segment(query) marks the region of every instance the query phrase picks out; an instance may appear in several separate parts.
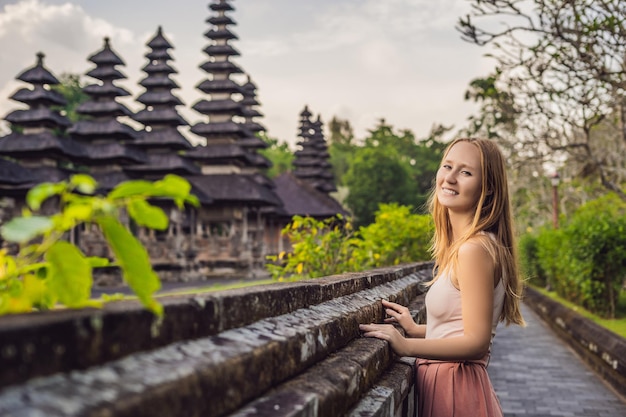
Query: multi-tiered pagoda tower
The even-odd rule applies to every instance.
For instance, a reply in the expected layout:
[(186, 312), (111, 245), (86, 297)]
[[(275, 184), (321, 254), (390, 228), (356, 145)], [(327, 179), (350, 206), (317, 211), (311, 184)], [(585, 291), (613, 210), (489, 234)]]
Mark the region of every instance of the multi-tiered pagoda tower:
[(311, 114), (305, 105), (305, 109), (301, 112), (300, 127), (300, 132), (299, 136), (303, 139), (297, 144), (302, 148), (295, 152), (295, 159), (293, 163), (295, 168), (294, 173), (296, 177), (309, 183), (318, 190), (327, 194), (337, 190), (333, 180), (332, 168), (329, 162), (329, 155), (325, 139), (322, 128), (323, 126), (319, 115), (315, 121), (310, 121)]
[(197, 161), (201, 165), (202, 175), (193, 176), (189, 178), (194, 187), (212, 197), (214, 202), (211, 207), (198, 213), (198, 226), (202, 232), (198, 239), (199, 248), (209, 245), (209, 251), (214, 254), (213, 259), (206, 259), (207, 273), (258, 268), (264, 263), (265, 254), (263, 245), (264, 221), (261, 211), (263, 207), (280, 205), (280, 201), (272, 190), (272, 183), (260, 173), (260, 169), (269, 166), (268, 160), (255, 151), (265, 146), (264, 142), (244, 126), (246, 114), (245, 105), (239, 99), (245, 91), (233, 77), (244, 72), (230, 59), (240, 54), (229, 42), (238, 38), (228, 27), (236, 23), (226, 14), (234, 9), (227, 0), (219, 0), (209, 5), (213, 15), (206, 20), (212, 26), (204, 35), (211, 43), (203, 50), (210, 58), (200, 67), (210, 76), (196, 87), (207, 96), (194, 104), (193, 109), (205, 116), (207, 121), (196, 123), (190, 130), (205, 139), (207, 144), (186, 152), (186, 156)]
[(109, 38), (104, 38), (104, 48), (87, 59), (97, 66), (85, 74), (101, 82), (88, 85), (82, 90), (89, 96), (89, 100), (81, 104), (76, 110), (83, 118), (74, 124), (68, 131), (72, 138), (82, 143), (86, 151), (86, 163), (92, 176), (96, 179), (103, 190), (109, 190), (121, 182), (131, 178), (124, 172), (123, 167), (147, 162), (147, 157), (145, 153), (129, 144), (139, 137), (139, 133), (135, 129), (119, 120), (123, 116), (130, 116), (134, 114), (115, 98), (131, 95), (128, 91), (116, 85), (114, 81), (127, 78), (115, 66), (124, 65), (122, 60), (111, 48)]

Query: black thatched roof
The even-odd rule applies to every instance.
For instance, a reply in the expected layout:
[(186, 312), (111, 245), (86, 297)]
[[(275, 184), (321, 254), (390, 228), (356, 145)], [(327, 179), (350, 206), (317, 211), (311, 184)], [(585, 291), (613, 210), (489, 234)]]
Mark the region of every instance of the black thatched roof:
[(124, 170), (128, 172), (162, 176), (168, 174), (175, 174), (183, 176), (201, 174), (201, 169), (191, 161), (174, 153), (155, 153), (147, 155), (147, 160), (145, 164), (133, 165), (124, 167)]
[(238, 56), (241, 54), (235, 48), (229, 45), (208, 45), (203, 51), (207, 54), (211, 56)]
[(65, 128), (71, 125), (70, 121), (66, 117), (59, 114), (59, 113), (48, 108), (37, 108), (39, 109), (17, 110), (10, 113), (4, 118), (9, 122), (18, 126), (27, 127), (40, 127), (59, 128), (57, 127)]
[(24, 71), (17, 76), (16, 79), (32, 84), (37, 85), (54, 85), (59, 84), (58, 79), (45, 68), (43, 62), (43, 58), (46, 56), (42, 53), (40, 51), (37, 55), (37, 62), (35, 66), (31, 68)]
[(232, 175), (214, 175), (192, 176), (187, 178), (195, 187), (207, 195), (214, 199), (214, 204), (231, 204), (235, 203), (250, 206), (281, 205), (281, 201), (273, 191), (257, 183), (251, 176), (230, 174)]
[(148, 58), (149, 53), (146, 56), (150, 61), (141, 69), (145, 72), (149, 74), (157, 73), (166, 74), (175, 74), (179, 72), (176, 69), (168, 63), (166, 61), (173, 59), (169, 55), (161, 57), (161, 56), (157, 57), (153, 56)]
[(238, 39), (238, 36), (228, 29), (224, 28), (225, 29), (218, 29), (213, 28), (204, 33), (204, 35), (206, 38), (214, 40), (234, 40)]
[(66, 104), (65, 98), (57, 92), (52, 90), (47, 90), (40, 85), (35, 85), (35, 89), (22, 88), (15, 92), (10, 98), (10, 99), (27, 104), (32, 107), (38, 105), (47, 107), (54, 106), (62, 106)]
[(229, 115), (243, 115), (243, 110), (241, 104), (229, 98), (230, 99), (209, 100), (201, 99), (191, 107), (198, 112), (209, 116), (222, 114)]
[(89, 174), (98, 182), (98, 191), (104, 193), (108, 193), (120, 183), (134, 179), (126, 173), (122, 171), (109, 171), (107, 172), (97, 172)]
[(86, 75), (101, 80), (112, 80), (123, 79), (127, 78), (122, 72), (113, 67), (105, 66), (101, 66), (93, 69), (87, 72)]
[(306, 216), (310, 216), (318, 218), (325, 218), (334, 216), (338, 214), (346, 215), (348, 214), (338, 202), (323, 192), (320, 191), (307, 182), (297, 178), (292, 173), (283, 173), (274, 179), (275, 188), (275, 192), (281, 200), (285, 211), (290, 218), (295, 215)]
[(150, 110), (144, 109), (133, 116), (133, 119), (140, 122), (145, 125), (152, 126), (154, 125), (182, 126), (188, 125), (185, 119), (182, 118), (174, 108), (166, 108), (164, 109), (154, 109)]
[(114, 118), (120, 116), (132, 116), (133, 114), (126, 106), (114, 100), (110, 100), (108, 101), (87, 101), (80, 104), (76, 109), (77, 113), (97, 117), (109, 117)]
[[(0, 187), (4, 185), (9, 185), (13, 186), (22, 184), (23, 185), (29, 185), (38, 181), (36, 174), (33, 170), (23, 167), (16, 163), (0, 157)], [(27, 189), (29, 188), (23, 187)]]
[(144, 148), (166, 148), (174, 150), (182, 150), (191, 149), (192, 147), (191, 143), (174, 127), (167, 127), (165, 128), (156, 128), (149, 131), (142, 131), (138, 137), (133, 143), (134, 146)]
[(166, 74), (157, 73), (153, 73), (139, 82), (140, 85), (148, 89), (151, 88), (165, 88), (170, 89), (179, 88), (179, 85)]
[(85, 147), (85, 155), (91, 165), (107, 165), (111, 164), (122, 165), (130, 165), (146, 163), (148, 159), (147, 155), (142, 150), (130, 147), (120, 143), (111, 142), (107, 143), (92, 144)]
[(252, 154), (236, 144), (215, 144), (208, 146), (197, 146), (185, 152), (185, 156), (191, 159), (217, 165), (228, 164), (234, 164), (240, 166), (245, 166), (254, 165), (255, 159)]
[(43, 158), (66, 159), (76, 160), (84, 157), (85, 151), (82, 145), (68, 138), (57, 136), (47, 130), (36, 134), (26, 134), (12, 133), (4, 137), (0, 138), (0, 154), (19, 159)]
[(170, 91), (146, 91), (135, 100), (147, 106), (161, 105), (165, 105), (175, 107), (175, 106), (185, 104)]
[(115, 97), (129, 96), (130, 94), (126, 89), (119, 87), (109, 83), (104, 84), (94, 84), (88, 85), (82, 89), (87, 94), (92, 97), (99, 97), (103, 96), (108, 97), (108, 96)]
[(229, 4), (228, 0), (218, 0), (218, 1), (209, 5), (209, 8), (214, 11), (223, 11), (223, 12), (227, 11), (231, 11), (235, 10), (233, 6)]
[(225, 122), (214, 122), (208, 123), (200, 122), (194, 125), (191, 129), (192, 132), (207, 139), (228, 137), (241, 138), (249, 137), (253, 136), (253, 133), (244, 128), (242, 125), (232, 121)]
[(102, 50), (90, 56), (88, 60), (92, 62), (98, 66), (106, 66), (125, 65), (124, 61), (111, 49), (110, 43), (110, 39), (106, 36), (104, 39), (104, 45)]
[(224, 74), (243, 73), (242, 69), (234, 63), (230, 61), (207, 61), (200, 66), (205, 72), (213, 74)]
[(235, 81), (228, 79), (222, 80), (205, 80), (195, 87), (208, 94), (219, 93), (242, 93), (241, 88)]
[(205, 21), (210, 24), (218, 26), (236, 25), (235, 24), (237, 23), (231, 17), (227, 16), (223, 15), (225, 16), (212, 16), (206, 19)]
[(129, 126), (121, 123), (115, 119), (102, 121), (90, 120), (82, 120), (77, 122), (67, 131), (73, 138), (81, 140), (115, 140), (117, 141), (132, 140), (138, 137), (139, 133)]
[(165, 37), (162, 30), (162, 26), (158, 26), (157, 33), (147, 44), (148, 47), (154, 50), (164, 50), (173, 48), (169, 41)]

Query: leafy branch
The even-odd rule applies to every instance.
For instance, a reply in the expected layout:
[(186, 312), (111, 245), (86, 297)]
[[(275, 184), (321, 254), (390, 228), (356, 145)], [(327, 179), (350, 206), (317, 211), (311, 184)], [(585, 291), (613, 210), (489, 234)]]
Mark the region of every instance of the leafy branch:
[[(162, 209), (150, 203), (149, 199), (171, 199), (180, 210), (186, 204), (199, 205), (197, 198), (190, 194), (191, 188), (186, 179), (173, 175), (167, 175), (161, 180), (153, 182), (138, 180), (121, 183), (105, 196), (96, 195), (97, 183), (91, 176), (78, 174), (63, 182), (38, 184), (28, 192), (23, 216), (14, 218), (0, 228), (0, 234), (5, 241), (17, 244), (18, 248), (15, 254), (9, 254), (7, 249), (0, 250), (0, 315), (50, 309), (59, 304), (72, 308), (101, 306), (100, 302), (90, 299), (94, 268), (113, 265), (120, 268), (124, 279), (146, 307), (159, 317), (163, 314), (162, 307), (152, 296), (160, 287), (160, 280), (152, 268), (148, 253), (142, 244), (119, 220), (124, 210), (137, 225), (152, 229), (165, 230), (169, 223), (168, 217)], [(88, 257), (75, 245), (63, 239), (75, 228), (83, 224), (98, 226), (116, 259), (112, 264), (108, 258)], [(36, 214), (45, 202), (53, 198), (59, 205), (59, 212), (51, 215)]]

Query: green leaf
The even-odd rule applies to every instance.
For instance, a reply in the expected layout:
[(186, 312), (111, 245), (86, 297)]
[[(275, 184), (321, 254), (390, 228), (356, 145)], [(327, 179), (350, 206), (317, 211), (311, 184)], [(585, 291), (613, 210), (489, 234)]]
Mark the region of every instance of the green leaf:
[(163, 308), (152, 296), (160, 287), (160, 282), (159, 278), (153, 270), (150, 261), (149, 256), (146, 250), (142, 245), (116, 218), (109, 216), (98, 218), (97, 222), (101, 228), (106, 239), (114, 253), (118, 263), (122, 270), (124, 279), (136, 294), (143, 304), (156, 315), (162, 316), (163, 312)]
[(105, 267), (110, 265), (110, 263), (109, 259), (95, 256), (91, 256), (93, 257), (87, 257), (87, 261), (88, 261), (92, 268)]
[(151, 205), (143, 200), (133, 200), (128, 206), (128, 213), (139, 226), (144, 226), (152, 229), (163, 230), (167, 229), (169, 222), (168, 217), (161, 208)]
[(0, 228), (0, 234), (2, 238), (8, 241), (22, 243), (26, 242), (51, 230), (54, 224), (54, 222), (50, 218), (42, 216), (32, 216), (28, 217), (18, 217), (11, 220)]
[(88, 194), (90, 195), (94, 193), (97, 187), (97, 183), (95, 179), (89, 175), (81, 174), (74, 174), (70, 179), (70, 184), (76, 187), (78, 191), (84, 194)]
[(128, 181), (121, 183), (117, 186), (108, 194), (108, 198), (114, 200), (137, 196), (144, 196), (150, 194), (154, 187), (152, 183), (148, 181), (140, 180), (135, 180), (131, 181)]
[(92, 286), (92, 269), (88, 260), (77, 247), (70, 243), (65, 241), (56, 241), (48, 250), (45, 255), (45, 259), (49, 262), (50, 266), (48, 273), (48, 286), (53, 293), (57, 296), (59, 301), (69, 307), (79, 307), (84, 305), (89, 300)]
[(67, 187), (65, 183), (42, 183), (32, 188), (28, 193), (27, 192), (26, 201), (29, 207), (33, 210), (39, 210), (43, 202), (47, 199), (55, 195), (61, 194)]

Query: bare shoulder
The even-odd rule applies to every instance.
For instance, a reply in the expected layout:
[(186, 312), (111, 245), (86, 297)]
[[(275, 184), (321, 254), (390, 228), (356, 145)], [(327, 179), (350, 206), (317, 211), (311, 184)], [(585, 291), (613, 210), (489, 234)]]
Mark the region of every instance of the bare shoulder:
[(490, 250), (492, 246), (488, 236), (477, 235), (469, 239), (460, 246), (458, 252), (458, 259), (459, 265), (463, 268), (467, 267), (475, 271), (489, 272), (494, 270), (495, 262), (494, 253)]

